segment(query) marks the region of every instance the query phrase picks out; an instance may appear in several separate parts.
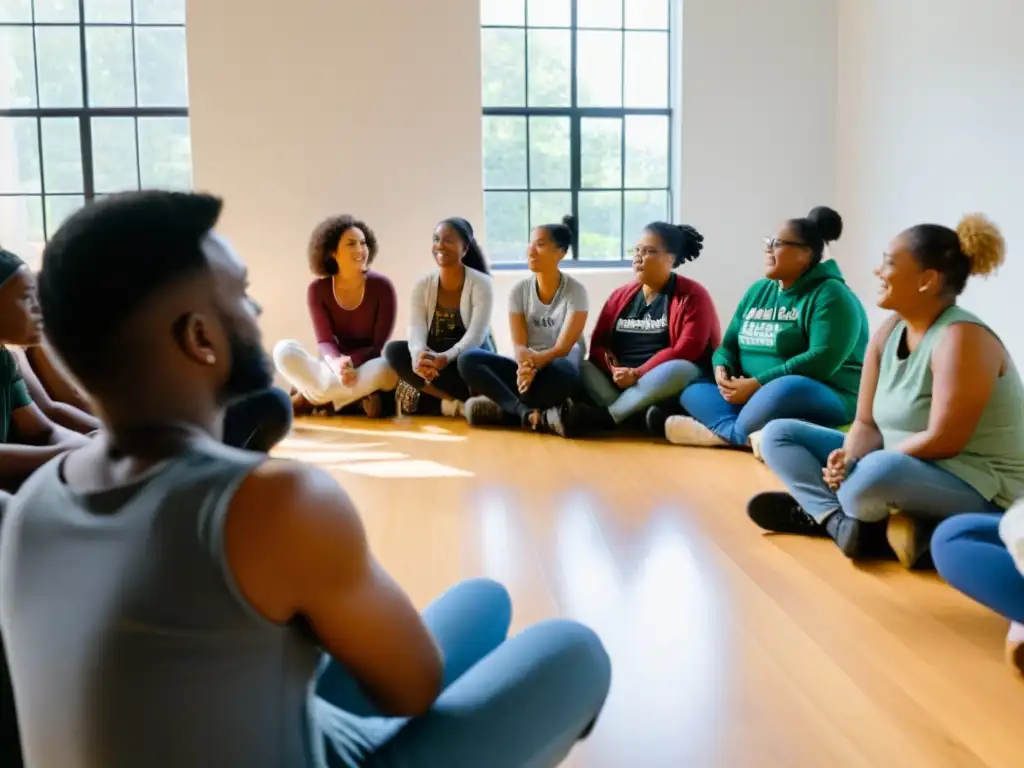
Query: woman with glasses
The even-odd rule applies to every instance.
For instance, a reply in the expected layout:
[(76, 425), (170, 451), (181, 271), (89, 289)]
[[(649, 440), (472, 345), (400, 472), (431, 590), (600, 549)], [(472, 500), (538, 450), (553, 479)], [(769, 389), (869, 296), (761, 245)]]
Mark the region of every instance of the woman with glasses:
[(296, 415), (322, 410), (330, 414), (350, 407), (359, 407), (371, 418), (381, 415), (382, 403), (378, 393), (394, 391), (398, 378), (382, 356), (383, 347), (393, 331), (397, 303), (395, 289), (388, 278), (369, 269), (378, 251), (378, 243), (373, 231), (364, 223), (347, 214), (324, 220), (313, 232), (309, 247), (309, 264), (314, 277), (307, 290), (307, 304), (317, 343), (317, 355), (312, 354), (295, 340), (283, 340), (275, 346), (273, 357), (277, 371), (294, 387), (292, 398)]
[(693, 227), (654, 221), (646, 227), (631, 257), (635, 279), (613, 292), (601, 311), (591, 338), (590, 358), (581, 366), (582, 387), (590, 403), (573, 403), (563, 421), (571, 429), (578, 432), (609, 431), (644, 415), (648, 429), (659, 436), (664, 433), (665, 419), (670, 411), (661, 405), (673, 406), (686, 386), (702, 375), (711, 375), (711, 356), (721, 339), (718, 315), (709, 293), (701, 284), (677, 274), (672, 270), (700, 256), (704, 237)]
[(835, 261), (822, 261), (826, 244), (839, 239), (843, 223), (838, 213), (827, 207), (816, 207), (805, 217), (785, 221), (775, 236), (765, 241), (764, 278), (756, 282), (743, 297), (712, 359), (714, 378), (693, 383), (682, 392), (680, 402), (688, 416), (670, 416), (665, 425), (666, 438), (674, 444), (692, 446), (748, 446), (752, 436), (775, 418), (794, 418), (833, 428), (851, 423), (855, 412), (862, 365), (868, 341), (868, 323), (864, 307), (845, 282)]

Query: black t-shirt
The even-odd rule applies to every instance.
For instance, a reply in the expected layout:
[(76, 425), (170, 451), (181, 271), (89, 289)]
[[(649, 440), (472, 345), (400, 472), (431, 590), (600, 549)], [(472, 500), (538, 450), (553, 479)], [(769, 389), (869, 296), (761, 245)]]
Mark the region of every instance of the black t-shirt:
[(427, 347), (437, 353), (447, 352), (461, 340), (466, 332), (466, 328), (462, 320), (459, 308), (445, 308), (437, 304), (434, 313), (428, 332)]
[(642, 365), (658, 352), (670, 346), (670, 338), (668, 326), (668, 308), (675, 281), (670, 279), (664, 288), (648, 304), (643, 290), (638, 291), (634, 298), (617, 319), (612, 335), (610, 348), (621, 366), (628, 368), (635, 368)]

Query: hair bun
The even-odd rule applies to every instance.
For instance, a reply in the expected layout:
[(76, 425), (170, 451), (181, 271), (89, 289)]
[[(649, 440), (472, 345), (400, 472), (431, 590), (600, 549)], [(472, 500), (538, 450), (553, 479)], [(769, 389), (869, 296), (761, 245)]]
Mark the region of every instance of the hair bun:
[(956, 231), (962, 252), (970, 262), (972, 275), (990, 275), (1003, 264), (1005, 257), (1005, 241), (998, 227), (982, 214), (977, 213), (964, 216), (956, 227)]
[(830, 207), (824, 206), (819, 206), (814, 208), (808, 213), (806, 218), (816, 226), (822, 238), (827, 244), (838, 240), (842, 234), (843, 228), (843, 222), (840, 214)]
[(690, 225), (676, 225), (683, 236), (683, 243), (685, 256), (684, 261), (696, 259), (702, 251), (703, 245), (704, 237), (697, 229)]
[(561, 223), (568, 228), (575, 234), (577, 230), (577, 221), (576, 217), (571, 214), (567, 214), (561, 218)]

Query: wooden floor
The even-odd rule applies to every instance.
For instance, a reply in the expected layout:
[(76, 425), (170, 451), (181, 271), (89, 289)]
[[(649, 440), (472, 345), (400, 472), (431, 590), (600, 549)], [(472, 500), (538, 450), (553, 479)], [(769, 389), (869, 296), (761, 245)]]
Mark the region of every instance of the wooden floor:
[(759, 490), (777, 487), (770, 473), (748, 455), (632, 441), (576, 442), (512, 432), (473, 431), (453, 420), (375, 423), (363, 420), (305, 421), (279, 452), (328, 467), (357, 502), (378, 557), (420, 605), (461, 579), (484, 574), (506, 583), (515, 601), (515, 630), (549, 616), (580, 619), (600, 632), (612, 656), (614, 683), (606, 709), (592, 737), (577, 748), (568, 764), (577, 768), (787, 768), (1024, 766), (1024, 684), (1011, 677), (1001, 660), (1006, 623), (945, 587), (935, 576), (905, 573), (894, 565), (855, 568), (826, 541), (764, 536), (744, 518), (744, 500)]

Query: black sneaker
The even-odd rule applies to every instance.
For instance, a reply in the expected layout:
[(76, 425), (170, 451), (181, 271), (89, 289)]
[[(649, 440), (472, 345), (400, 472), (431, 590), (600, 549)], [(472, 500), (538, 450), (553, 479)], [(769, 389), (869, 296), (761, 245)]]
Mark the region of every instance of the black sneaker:
[(783, 492), (763, 492), (753, 497), (747, 504), (747, 513), (751, 520), (764, 530), (776, 533), (813, 536), (826, 536), (825, 528), (815, 521), (808, 513), (804, 511), (792, 496)]
[(645, 415), (645, 423), (648, 434), (655, 437), (664, 438), (665, 434), (665, 424), (670, 415), (666, 409), (654, 404), (648, 408)]

